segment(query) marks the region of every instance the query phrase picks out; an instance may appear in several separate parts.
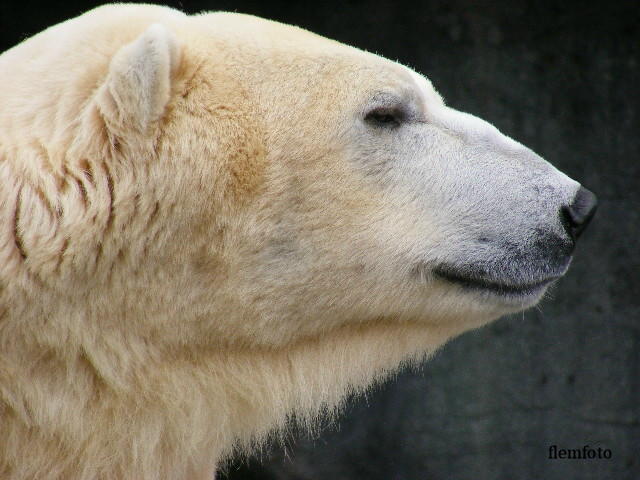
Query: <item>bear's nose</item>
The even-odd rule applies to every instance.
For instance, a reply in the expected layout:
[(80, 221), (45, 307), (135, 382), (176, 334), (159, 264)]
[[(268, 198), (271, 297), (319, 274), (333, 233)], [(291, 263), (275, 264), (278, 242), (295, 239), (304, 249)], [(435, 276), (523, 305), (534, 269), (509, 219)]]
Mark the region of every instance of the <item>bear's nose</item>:
[(597, 198), (595, 194), (589, 190), (581, 186), (577, 192), (571, 204), (567, 206), (563, 206), (561, 210), (561, 219), (566, 230), (569, 235), (574, 241), (580, 236), (594, 216), (597, 206)]

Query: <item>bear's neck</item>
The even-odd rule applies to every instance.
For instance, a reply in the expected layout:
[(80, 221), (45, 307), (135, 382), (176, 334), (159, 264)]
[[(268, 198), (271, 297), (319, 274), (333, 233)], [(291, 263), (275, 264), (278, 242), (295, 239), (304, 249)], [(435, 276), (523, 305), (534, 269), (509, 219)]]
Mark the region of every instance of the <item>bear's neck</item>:
[[(234, 348), (194, 350), (190, 347), (154, 350), (145, 339), (121, 337), (116, 331), (105, 331), (99, 343), (60, 349), (56, 346), (17, 344), (0, 357), (0, 418), (6, 439), (15, 438), (30, 444), (0, 442), (0, 472), (7, 478), (33, 475), (48, 478), (43, 472), (52, 461), (62, 469), (50, 478), (75, 478), (79, 471), (92, 478), (97, 470), (116, 477), (132, 475), (136, 478), (192, 478), (200, 474), (205, 478), (213, 472), (217, 463), (237, 448), (247, 447), (263, 440), (268, 432), (284, 429), (292, 415), (307, 425), (320, 412), (337, 408), (348, 394), (357, 393), (393, 372), (404, 362), (417, 361), (446, 341), (453, 332), (412, 324), (381, 321), (361, 327), (345, 327), (277, 349)], [(29, 452), (28, 472), (10, 470), (12, 466), (4, 463), (19, 451)], [(86, 464), (84, 469), (76, 469), (79, 458)], [(117, 344), (119, 359), (109, 348)]]

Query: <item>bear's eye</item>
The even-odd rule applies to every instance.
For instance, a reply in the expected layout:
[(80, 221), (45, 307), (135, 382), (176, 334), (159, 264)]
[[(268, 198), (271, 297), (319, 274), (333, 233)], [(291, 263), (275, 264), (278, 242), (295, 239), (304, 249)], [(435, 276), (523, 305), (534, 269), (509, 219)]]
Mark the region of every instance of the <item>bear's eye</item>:
[(376, 108), (368, 112), (365, 116), (365, 121), (372, 125), (380, 127), (393, 128), (399, 126), (402, 120), (402, 115), (399, 110), (386, 107), (382, 108)]

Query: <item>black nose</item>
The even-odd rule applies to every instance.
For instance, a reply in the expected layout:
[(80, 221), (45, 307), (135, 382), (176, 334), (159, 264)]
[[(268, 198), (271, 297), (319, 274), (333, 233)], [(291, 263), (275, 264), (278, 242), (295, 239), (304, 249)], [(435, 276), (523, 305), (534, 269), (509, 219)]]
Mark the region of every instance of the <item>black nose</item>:
[(580, 236), (594, 216), (597, 206), (597, 198), (594, 193), (581, 186), (577, 192), (571, 204), (567, 206), (563, 206), (561, 210), (561, 220), (568, 234), (575, 240)]

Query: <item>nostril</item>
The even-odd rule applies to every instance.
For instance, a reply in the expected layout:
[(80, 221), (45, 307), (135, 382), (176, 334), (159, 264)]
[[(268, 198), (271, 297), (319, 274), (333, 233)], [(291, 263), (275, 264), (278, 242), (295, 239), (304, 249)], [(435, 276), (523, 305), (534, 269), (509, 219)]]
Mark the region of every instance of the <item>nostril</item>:
[(575, 240), (580, 236), (594, 216), (597, 206), (597, 197), (589, 190), (581, 186), (575, 196), (573, 201), (570, 205), (561, 207), (561, 220), (568, 234)]

